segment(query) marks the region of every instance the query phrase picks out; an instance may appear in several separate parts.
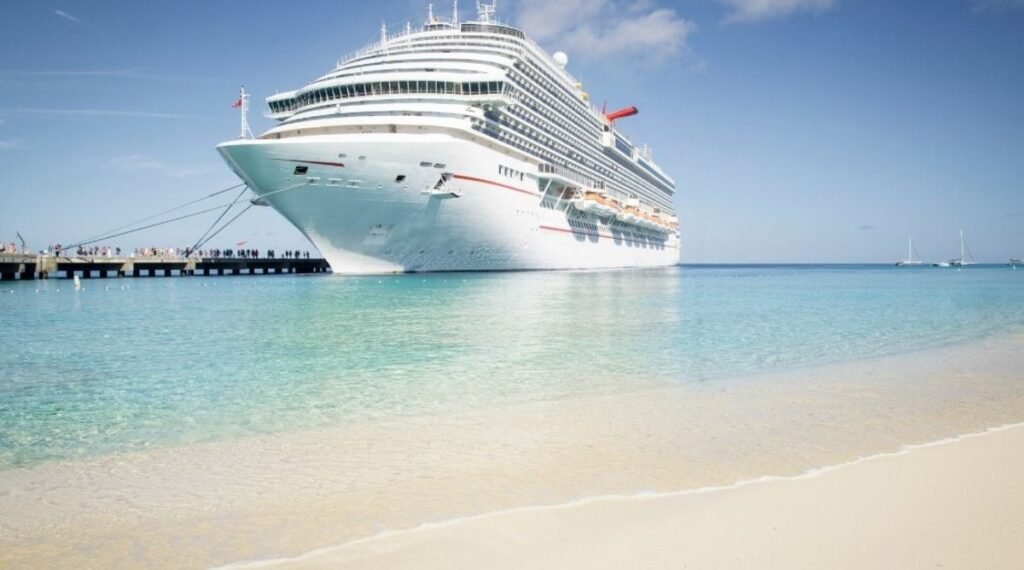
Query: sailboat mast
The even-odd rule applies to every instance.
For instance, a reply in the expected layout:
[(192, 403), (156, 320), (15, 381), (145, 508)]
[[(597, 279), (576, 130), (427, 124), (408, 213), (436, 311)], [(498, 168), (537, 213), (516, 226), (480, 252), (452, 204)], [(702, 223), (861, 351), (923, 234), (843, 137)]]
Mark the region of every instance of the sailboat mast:
[(960, 232), (961, 257), (960, 258), (962, 264), (965, 259), (964, 236), (964, 231), (962, 228)]
[(912, 261), (912, 237), (908, 237), (908, 255), (907, 259)]

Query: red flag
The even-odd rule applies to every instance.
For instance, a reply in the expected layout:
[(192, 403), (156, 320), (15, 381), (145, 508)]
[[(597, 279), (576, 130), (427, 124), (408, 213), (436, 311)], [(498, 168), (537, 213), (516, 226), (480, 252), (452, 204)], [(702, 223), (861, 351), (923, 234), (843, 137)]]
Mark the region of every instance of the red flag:
[(240, 108), (242, 105), (242, 99), (240, 98), (238, 99), (232, 103), (231, 107), (234, 108)]

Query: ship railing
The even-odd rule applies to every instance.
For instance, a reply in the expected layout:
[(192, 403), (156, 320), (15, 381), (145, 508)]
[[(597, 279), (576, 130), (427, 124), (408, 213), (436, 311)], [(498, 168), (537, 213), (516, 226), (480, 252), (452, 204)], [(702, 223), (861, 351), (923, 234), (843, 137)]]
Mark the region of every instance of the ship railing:
[(263, 111), (263, 117), (278, 120), (288, 118), (299, 112), (315, 109), (335, 107), (345, 102), (363, 100), (369, 98), (379, 99), (385, 101), (392, 99), (404, 99), (412, 95), (429, 102), (437, 100), (444, 101), (463, 101), (470, 104), (484, 104), (497, 107), (513, 105), (517, 103), (516, 90), (507, 83), (500, 92), (482, 93), (459, 93), (434, 91), (415, 93), (368, 93), (361, 95), (323, 101), (300, 106), (290, 106), (284, 110), (274, 111), (268, 108)]
[[(557, 72), (570, 86), (574, 87), (581, 84), (581, 82), (553, 59), (539, 44), (527, 36), (523, 41), (524, 47), (529, 47), (535, 55), (547, 62), (549, 66)], [(587, 106), (590, 112), (597, 118), (604, 121), (606, 116), (594, 105), (588, 102)]]
[(572, 169), (563, 166), (546, 163), (540, 163), (538, 166), (539, 178), (543, 179), (555, 177), (561, 178), (566, 182), (574, 183), (581, 186), (589, 188), (596, 188), (602, 185)]
[(267, 108), (263, 113), (263, 117), (276, 120), (284, 119), (293, 115), (296, 112), (292, 110), (282, 111), (273, 111)]

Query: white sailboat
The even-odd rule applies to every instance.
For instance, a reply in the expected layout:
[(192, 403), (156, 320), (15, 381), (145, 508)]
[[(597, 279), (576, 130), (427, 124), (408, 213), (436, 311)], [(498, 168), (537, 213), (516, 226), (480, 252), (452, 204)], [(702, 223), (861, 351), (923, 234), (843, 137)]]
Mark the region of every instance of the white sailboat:
[(896, 266), (920, 266), (924, 263), (919, 259), (914, 260), (913, 253), (912, 237), (908, 239), (908, 255), (906, 259), (897, 262)]
[(966, 247), (964, 239), (964, 230), (960, 229), (960, 240), (961, 254), (959, 258), (940, 262), (934, 265), (940, 267), (962, 267), (975, 264), (974, 260), (968, 260), (967, 255), (969, 251)]

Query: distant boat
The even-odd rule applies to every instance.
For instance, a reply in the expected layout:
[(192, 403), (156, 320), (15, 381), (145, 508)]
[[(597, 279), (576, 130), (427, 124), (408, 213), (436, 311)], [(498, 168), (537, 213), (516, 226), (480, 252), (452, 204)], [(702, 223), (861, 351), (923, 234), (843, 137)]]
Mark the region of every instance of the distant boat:
[(976, 264), (972, 259), (968, 260), (969, 249), (966, 247), (964, 239), (964, 230), (960, 229), (960, 244), (961, 254), (959, 258), (944, 261), (934, 264), (937, 267), (942, 267), (946, 268), (951, 267), (963, 267)]
[(906, 259), (897, 262), (895, 265), (900, 267), (905, 266), (919, 266), (924, 263), (919, 259), (915, 260), (913, 256), (913, 251), (912, 238), (908, 238), (908, 255)]
[(1011, 258), (1009, 261), (1009, 265), (1014, 269), (1018, 266), (1024, 266), (1024, 260), (1020, 259)]

